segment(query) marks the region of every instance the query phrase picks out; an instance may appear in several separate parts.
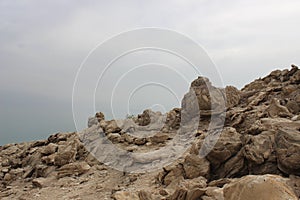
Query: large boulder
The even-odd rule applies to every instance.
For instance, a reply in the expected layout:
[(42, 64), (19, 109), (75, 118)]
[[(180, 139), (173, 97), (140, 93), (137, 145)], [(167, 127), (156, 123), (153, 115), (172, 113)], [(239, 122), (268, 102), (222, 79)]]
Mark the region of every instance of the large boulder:
[(219, 137), (215, 145), (212, 150), (208, 153), (207, 158), (210, 162), (213, 167), (216, 168), (220, 166), (220, 164), (224, 162), (237, 153), (241, 148), (242, 147), (241, 136), (234, 128), (230, 127), (225, 127), (227, 128), (224, 128)]
[(288, 186), (286, 182), (288, 180), (279, 176), (273, 175), (263, 175), (259, 176), (249, 175), (244, 177), (243, 177), (225, 185), (223, 191), (225, 200), (252, 200), (256, 199), (263, 200), (296, 200), (298, 199), (295, 194), (293, 190)]
[(280, 128), (282, 129), (279, 129), (275, 136), (276, 145), (276, 149), (278, 162), (278, 168), (282, 171), (287, 174), (291, 174), (300, 175), (300, 131), (295, 129), (284, 128)]
[[(246, 159), (248, 160), (249, 170), (253, 170), (250, 172), (257, 174), (257, 173), (261, 174), (266, 173), (274, 173), (274, 171), (277, 168), (276, 161), (274, 146), (274, 139), (273, 132), (267, 131), (265, 131), (258, 135), (248, 135), (244, 137), (245, 143), (244, 147), (243, 148), (243, 153)], [(260, 167), (260, 171), (256, 166), (266, 165), (266, 162), (273, 162), (271, 166), (271, 164), (266, 168)]]

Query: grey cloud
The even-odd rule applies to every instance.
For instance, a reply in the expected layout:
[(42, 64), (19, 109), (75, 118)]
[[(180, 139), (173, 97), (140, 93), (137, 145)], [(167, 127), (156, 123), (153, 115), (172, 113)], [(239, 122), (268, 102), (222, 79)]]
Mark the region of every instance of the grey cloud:
[[(223, 1), (207, 0), (145, 1), (73, 1), (67, 0), (59, 1), (51, 0), (43, 1), (31, 0), (27, 1), (3, 0), (0, 3), (0, 80), (1, 108), (0, 117), (1, 121), (0, 144), (4, 143), (44, 137), (56, 130), (75, 130), (72, 117), (71, 101), (72, 89), (76, 73), (80, 64), (90, 50), (99, 43), (120, 32), (140, 27), (147, 27), (152, 26), (173, 29), (189, 36), (205, 48), (208, 54), (217, 65), (225, 85), (232, 84), (240, 88), (251, 80), (265, 75), (275, 68), (286, 68), (292, 63), (299, 64), (300, 42), (299, 38), (300, 32), (299, 24), (300, 14), (298, 10), (300, 3), (296, 0), (283, 1), (276, 0), (258, 1), (239, 1), (235, 0)], [(180, 68), (181, 64), (170, 58), (167, 62), (176, 68)], [(107, 107), (99, 100), (98, 107), (109, 112)], [(125, 59), (123, 65), (135, 64)], [(32, 116), (33, 120), (25, 119), (19, 116)], [(168, 82), (177, 81), (168, 76)], [(98, 91), (98, 96), (107, 91)], [(144, 103), (137, 100), (141, 108)], [(122, 104), (121, 99), (118, 103)]]

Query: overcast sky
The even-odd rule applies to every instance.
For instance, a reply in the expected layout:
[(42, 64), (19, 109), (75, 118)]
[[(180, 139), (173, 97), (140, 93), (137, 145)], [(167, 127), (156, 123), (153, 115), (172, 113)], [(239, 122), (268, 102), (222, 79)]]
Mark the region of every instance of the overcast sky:
[[(138, 1), (107, 1), (35, 0), (0, 0), (0, 106), (0, 144), (46, 138), (50, 134), (60, 131), (71, 131), (75, 130), (72, 113), (72, 90), (76, 74), (81, 63), (87, 55), (96, 45), (121, 32), (144, 27), (158, 27), (174, 30), (186, 35), (201, 45), (218, 68), (224, 85), (233, 85), (239, 88), (253, 80), (263, 76), (275, 69), (289, 68), (291, 63), (300, 64), (300, 25), (300, 1), (258, 0), (245, 1), (231, 0), (222, 1), (208, 0)], [(143, 101), (143, 93), (137, 93), (136, 97), (140, 110), (143, 106), (148, 107), (151, 102)], [(167, 98), (155, 98), (158, 106), (169, 102)], [(171, 99), (165, 109), (176, 105), (176, 98)], [(167, 81), (179, 83), (177, 79), (168, 77)], [(155, 89), (150, 91), (157, 91), (157, 96), (161, 96), (163, 92)], [(110, 109), (101, 105), (97, 107), (105, 111)], [(184, 87), (178, 87), (181, 92), (188, 88), (183, 83)], [(122, 110), (117, 115), (121, 116), (126, 112)], [(122, 100), (122, 92), (116, 92)], [(102, 91), (97, 91), (101, 96), (106, 94)], [(193, 81), (193, 73), (188, 80)]]

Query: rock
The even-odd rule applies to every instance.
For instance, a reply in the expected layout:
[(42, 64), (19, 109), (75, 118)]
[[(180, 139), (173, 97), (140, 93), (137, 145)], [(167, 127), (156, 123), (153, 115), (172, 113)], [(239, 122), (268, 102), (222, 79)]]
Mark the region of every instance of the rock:
[(138, 196), (140, 200), (152, 200), (152, 196), (150, 192), (143, 190), (142, 190), (138, 192)]
[(287, 184), (293, 188), (295, 193), (298, 198), (300, 198), (300, 177), (294, 175), (290, 175), (289, 177), (289, 181), (288, 179)]
[(160, 191), (159, 189), (159, 194), (163, 196), (165, 196), (169, 195), (167, 191), (165, 189), (161, 189)]
[[(191, 86), (189, 91), (184, 97), (182, 101), (182, 109), (184, 113), (188, 113), (183, 115), (184, 121), (188, 120), (196, 116), (202, 115), (203, 116), (208, 116), (223, 113), (226, 107), (226, 100), (224, 96), (224, 89), (222, 89), (214, 87), (208, 79), (204, 77), (199, 77), (191, 83)], [(188, 115), (188, 119), (184, 119), (187, 117)]]
[(227, 161), (225, 163), (223, 166), (213, 171), (211, 176), (212, 176), (213, 179), (225, 178), (229, 178), (238, 176), (242, 176), (246, 174), (247, 169), (245, 169), (245, 159), (243, 155), (243, 151), (241, 150), (234, 156)]
[(106, 134), (113, 133), (119, 133), (121, 130), (121, 128), (120, 128), (115, 120), (110, 120), (112, 121), (106, 121), (106, 123), (107, 123), (105, 127), (102, 127), (104, 131)]
[(241, 138), (240, 140), (241, 134), (237, 133), (236, 129), (229, 127), (225, 127), (227, 128), (224, 128), (218, 139), (218, 140), (213, 148), (208, 154), (206, 157), (210, 162), (211, 165), (215, 168), (219, 167), (221, 163), (225, 162), (227, 160), (234, 155), (241, 149), (242, 145)]
[(108, 139), (113, 143), (118, 143), (122, 141), (122, 137), (117, 133), (109, 133), (107, 136)]
[(40, 177), (42, 178), (36, 178), (32, 180), (33, 187), (34, 186), (40, 188), (44, 188), (52, 185), (55, 181), (55, 179), (53, 178), (44, 178)]
[(91, 167), (85, 162), (74, 162), (76, 163), (72, 163), (65, 165), (58, 170), (58, 178), (61, 178), (67, 176), (77, 176), (82, 174), (88, 171)]
[(187, 190), (182, 188), (178, 188), (171, 196), (166, 199), (169, 200), (185, 200), (188, 192)]
[(153, 136), (151, 137), (150, 138), (151, 143), (155, 144), (167, 142), (165, 141), (169, 139), (169, 135), (162, 133), (158, 133)]
[(170, 130), (175, 130), (179, 129), (181, 122), (181, 109), (177, 108), (172, 109), (169, 113), (168, 111), (167, 116), (165, 124), (165, 129)]
[(50, 143), (50, 144), (46, 146), (43, 148), (42, 147), (41, 153), (44, 155), (49, 155), (55, 153), (57, 151), (58, 147), (56, 144)]
[(100, 121), (105, 120), (105, 117), (103, 113), (101, 112), (97, 112), (95, 115), (96, 119), (97, 117), (98, 122), (102, 122)]
[(259, 164), (263, 164), (270, 156), (273, 151), (272, 140), (270, 135), (269, 137), (269, 132), (265, 132), (265, 134), (262, 133), (262, 134), (254, 136), (248, 136), (246, 144), (243, 149), (245, 158), (249, 161), (259, 165)]
[(148, 109), (149, 110), (144, 110), (143, 113), (137, 116), (137, 121), (138, 125), (142, 126), (146, 126), (150, 124), (151, 122), (151, 116), (154, 115), (154, 112)]
[(223, 192), (223, 188), (213, 187), (210, 187), (206, 188), (206, 189), (204, 197), (203, 195), (202, 198), (204, 200), (225, 200), (225, 199), (228, 200), (226, 198), (224, 199)]
[(71, 152), (66, 151), (66, 152), (57, 153), (54, 158), (54, 164), (57, 166), (62, 166), (72, 162), (75, 161), (75, 153), (71, 151)]
[(291, 120), (295, 121), (299, 121), (300, 119), (300, 115), (296, 115), (292, 117)]
[(9, 172), (9, 169), (10, 168), (6, 167), (0, 170), (2, 171), (0, 172), (7, 173)]
[(207, 177), (209, 176), (210, 168), (210, 163), (205, 159), (207, 158), (201, 158), (200, 156), (193, 154), (188, 154), (185, 159), (184, 163), (183, 164), (183, 168), (185, 172), (186, 177), (190, 179), (195, 178), (200, 176)]
[(224, 198), (227, 200), (251, 200), (255, 199), (266, 200), (294, 200), (298, 199), (291, 188), (286, 184), (286, 180), (279, 176), (271, 175), (267, 175), (257, 176), (249, 175), (225, 185), (223, 190), (224, 194)]
[(300, 153), (299, 155), (300, 149), (300, 132), (299, 130), (284, 128), (280, 128), (282, 129), (279, 129), (275, 136), (276, 149), (278, 162), (278, 168), (285, 173), (290, 174), (300, 175)]
[(226, 178), (222, 178), (217, 180), (211, 181), (208, 185), (208, 186), (213, 187), (218, 187), (222, 188), (225, 184), (229, 183), (233, 180), (232, 179)]
[(124, 191), (118, 191), (112, 195), (112, 198), (115, 200), (139, 200), (139, 198), (137, 194), (132, 192)]
[(286, 106), (290, 112), (290, 113), (297, 114), (300, 112), (300, 104), (299, 104), (294, 100), (289, 100), (286, 105)]
[(269, 116), (273, 118), (278, 117), (292, 117), (292, 115), (287, 108), (281, 105), (280, 104), (279, 100), (275, 98), (273, 99), (272, 99), (268, 108), (267, 107), (267, 112)]
[(247, 160), (247, 165), (249, 173), (250, 174), (276, 174), (280, 173), (277, 167), (277, 163), (275, 147), (274, 136), (274, 132), (272, 131), (265, 131), (260, 134), (255, 136), (245, 136), (244, 139), (245, 144), (242, 150), (244, 155)]
[[(300, 70), (295, 66), (290, 70), (278, 70), (263, 78), (258, 79), (239, 90), (234, 87), (216, 88), (205, 77), (199, 77), (193, 82), (182, 102), (182, 108), (176, 108), (164, 114), (147, 110), (137, 117), (131, 116), (123, 120), (105, 120), (103, 113), (98, 113), (88, 121), (88, 128), (79, 133), (55, 133), (45, 140), (0, 146), (0, 199), (55, 199), (59, 198), (70, 199), (150, 199), (156, 200), (163, 199), (206, 200), (239, 199), (296, 199), (300, 197), (300, 137)], [(177, 146), (178, 134), (188, 141), (181, 146)], [(161, 161), (169, 164), (160, 168), (155, 168)], [(141, 170), (139, 174), (130, 173), (136, 169)], [(218, 130), (222, 130), (220, 135), (216, 134)], [(178, 158), (171, 163), (169, 159)], [(117, 170), (113, 167), (124, 166)], [(222, 117), (226, 119), (223, 124)], [(194, 125), (196, 130), (191, 130)]]
[(57, 133), (53, 135), (51, 135), (48, 139), (48, 143), (55, 143), (57, 144), (61, 141), (67, 141), (68, 138), (73, 134), (75, 133)]
[[(59, 167), (73, 162), (77, 159), (76, 158), (78, 151), (81, 147), (82, 146), (76, 135), (74, 135), (66, 142), (62, 142), (58, 147), (57, 153), (55, 154), (54, 161), (54, 165), (59, 166)], [(57, 143), (60, 144), (60, 143), (61, 142)]]
[(95, 117), (89, 117), (88, 120), (88, 128), (92, 127), (93, 125), (97, 125), (99, 122), (97, 118)]
[[(56, 154), (51, 154), (53, 155), (45, 156), (41, 158), (42, 162), (48, 165), (54, 165)], [(62, 164), (64, 163), (59, 162), (59, 163), (59, 167), (61, 163)]]
[(3, 180), (8, 182), (9, 181), (13, 180), (12, 179), (12, 175), (11, 177), (10, 173), (6, 173), (4, 176)]
[(134, 144), (138, 145), (142, 145), (146, 144), (147, 141), (146, 138), (135, 138), (134, 140)]
[(300, 83), (300, 72), (298, 69), (298, 71), (294, 73), (294, 74), (291, 78), (291, 83), (298, 84)]
[(180, 185), (185, 187), (186, 189), (191, 190), (197, 188), (205, 188), (207, 185), (207, 179), (201, 176), (196, 178), (190, 179), (186, 179), (180, 182)]
[(201, 198), (199, 197), (201, 197), (205, 194), (205, 190), (203, 189), (194, 188), (194, 189), (188, 191), (186, 196), (186, 200), (197, 200)]
[(166, 170), (164, 170), (168, 172), (167, 173), (163, 173), (162, 176), (163, 178), (159, 180), (163, 183), (161, 184), (163, 184), (167, 186), (171, 184), (173, 182), (175, 184), (179, 182), (184, 179), (183, 175), (184, 173), (181, 165), (178, 165), (172, 168), (173, 169)]
[(233, 86), (227, 86), (225, 87), (226, 101), (226, 106), (227, 108), (231, 108), (235, 106), (239, 103), (241, 97), (241, 93), (238, 89)]

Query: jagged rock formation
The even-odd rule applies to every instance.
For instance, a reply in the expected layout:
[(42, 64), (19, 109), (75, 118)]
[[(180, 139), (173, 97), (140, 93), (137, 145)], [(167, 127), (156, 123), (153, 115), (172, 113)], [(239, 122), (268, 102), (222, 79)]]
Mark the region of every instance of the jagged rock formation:
[[(290, 70), (278, 70), (271, 72), (268, 76), (258, 79), (239, 90), (232, 86), (217, 88), (212, 85), (207, 78), (199, 77), (192, 82), (190, 90), (183, 98), (182, 108), (176, 108), (165, 114), (146, 110), (138, 116), (123, 120), (105, 120), (104, 114), (100, 112), (88, 119), (88, 128), (80, 133), (58, 133), (50, 136), (47, 140), (0, 146), (0, 199), (79, 199), (154, 200), (158, 199), (177, 200), (192, 200), (201, 199), (205, 200), (258, 199), (299, 199), (300, 194), (300, 71), (294, 64)], [(218, 139), (211, 150), (206, 154), (202, 154), (207, 144), (207, 139), (214, 135), (216, 130), (221, 130)], [(113, 161), (123, 162), (126, 173), (115, 169)], [(221, 120), (214, 122), (212, 130), (208, 130), (211, 118)], [(149, 172), (142, 171), (144, 166), (154, 168)], [(172, 162), (163, 162), (174, 156)], [(140, 169), (140, 173), (127, 173)], [(183, 142), (188, 148), (180, 148)], [(184, 143), (188, 138), (190, 142)]]

